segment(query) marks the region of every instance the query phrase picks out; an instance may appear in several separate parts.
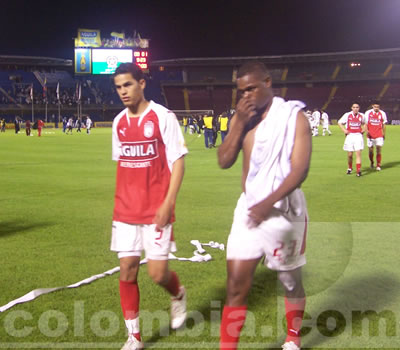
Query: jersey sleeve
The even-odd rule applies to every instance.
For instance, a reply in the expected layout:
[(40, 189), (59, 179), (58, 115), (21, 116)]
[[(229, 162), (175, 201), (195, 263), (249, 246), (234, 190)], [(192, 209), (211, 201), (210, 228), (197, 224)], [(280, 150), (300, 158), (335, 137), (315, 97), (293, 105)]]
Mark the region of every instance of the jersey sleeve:
[(117, 161), (119, 160), (120, 152), (121, 148), (121, 144), (118, 136), (117, 127), (118, 122), (115, 119), (112, 125), (112, 160)]
[(361, 123), (363, 125), (368, 123), (367, 119), (366, 121), (367, 118), (365, 114), (361, 113), (359, 114), (362, 116)]
[(347, 123), (348, 115), (346, 112), (340, 119), (339, 118), (338, 124), (345, 124)]
[(383, 124), (387, 124), (387, 116), (385, 112), (383, 111), (381, 111), (383, 119)]
[(170, 169), (172, 169), (172, 165), (176, 160), (180, 158), (188, 152), (182, 132), (178, 121), (176, 116), (173, 112), (166, 110), (164, 117), (160, 122), (161, 130), (163, 141), (166, 147), (166, 155)]

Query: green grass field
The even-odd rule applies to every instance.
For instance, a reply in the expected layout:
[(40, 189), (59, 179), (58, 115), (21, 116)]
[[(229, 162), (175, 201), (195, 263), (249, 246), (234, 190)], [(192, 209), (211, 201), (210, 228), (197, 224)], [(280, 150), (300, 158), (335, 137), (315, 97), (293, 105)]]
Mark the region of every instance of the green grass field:
[[(346, 154), (342, 149), (344, 138), (338, 127), (332, 127), (333, 136), (313, 138), (313, 154), (309, 175), (302, 187), (307, 198), (310, 218), (307, 247), (307, 264), (304, 269), (304, 284), (308, 295), (304, 328), (303, 347), (312, 349), (400, 348), (400, 273), (397, 247), (400, 231), (399, 199), (400, 195), (400, 127), (388, 126), (381, 173), (369, 168), (368, 151), (363, 152), (363, 176), (346, 175)], [(66, 286), (118, 266), (117, 255), (109, 250), (116, 163), (111, 161), (111, 129), (93, 129), (91, 135), (83, 134), (64, 135), (60, 130), (50, 130), (40, 138), (14, 134), (12, 129), (0, 135), (0, 262), (0, 307), (34, 289)], [(18, 305), (0, 314), (0, 348), (13, 349), (33, 348), (62, 349), (119, 349), (126, 339), (125, 329), (119, 304), (118, 273), (78, 288), (63, 290), (41, 296), (33, 301)], [(220, 315), (225, 297), (225, 253), (219, 250), (207, 249), (214, 259), (206, 263), (172, 261), (170, 265), (179, 275), (188, 292), (189, 319), (185, 329), (173, 331), (168, 328), (169, 297), (166, 292), (151, 282), (143, 265), (140, 274), (142, 333), (147, 347), (157, 349), (205, 349), (218, 348)], [(191, 257), (194, 249), (189, 240), (226, 242), (240, 188), (241, 161), (228, 171), (217, 168), (216, 149), (205, 149), (203, 137), (185, 135), (190, 153), (186, 156), (186, 170), (176, 209), (177, 219), (174, 230), (178, 246), (177, 256)], [(278, 349), (284, 340), (283, 301), (274, 273), (260, 266), (257, 270), (249, 302), (249, 314), (239, 348)]]

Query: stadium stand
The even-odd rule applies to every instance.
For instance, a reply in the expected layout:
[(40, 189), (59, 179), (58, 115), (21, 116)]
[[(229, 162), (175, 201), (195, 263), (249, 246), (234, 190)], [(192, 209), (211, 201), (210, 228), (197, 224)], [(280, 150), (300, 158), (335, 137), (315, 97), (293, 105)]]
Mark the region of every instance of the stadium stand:
[[(216, 114), (231, 110), (237, 103), (235, 84), (238, 66), (249, 60), (260, 60), (269, 67), (274, 85), (274, 93), (287, 99), (296, 99), (304, 101), (309, 109), (318, 108), (325, 108), (333, 119), (338, 118), (349, 109), (352, 101), (360, 101), (361, 110), (366, 110), (372, 101), (379, 100), (389, 119), (400, 119), (400, 48), (394, 49), (281, 56), (235, 57), (213, 58), (183, 58), (150, 62), (150, 70), (147, 76), (146, 97), (167, 106), (173, 110), (214, 110)], [(60, 85), (61, 115), (75, 115), (77, 108), (77, 87), (81, 85), (81, 98), (80, 102), (85, 113), (90, 114), (93, 120), (110, 121), (122, 107), (108, 76), (96, 75), (78, 77), (73, 74), (73, 62), (69, 60), (41, 57), (0, 56), (0, 115), (10, 120), (16, 115), (30, 115), (31, 111), (30, 87), (33, 86), (35, 116), (43, 118), (46, 108), (48, 113), (58, 115), (58, 105), (56, 87)], [(44, 82), (48, 90), (44, 94)]]

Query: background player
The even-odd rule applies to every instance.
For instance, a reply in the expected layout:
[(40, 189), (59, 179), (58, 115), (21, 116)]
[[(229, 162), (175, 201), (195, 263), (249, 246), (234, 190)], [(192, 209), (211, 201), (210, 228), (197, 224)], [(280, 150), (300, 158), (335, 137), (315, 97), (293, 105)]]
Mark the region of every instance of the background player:
[(184, 175), (184, 156), (187, 151), (179, 124), (174, 113), (151, 101), (147, 101), (144, 96), (145, 81), (143, 73), (139, 67), (131, 63), (123, 63), (117, 69), (114, 76), (114, 83), (120, 99), (127, 108), (117, 115), (113, 122), (113, 159), (118, 161), (111, 250), (116, 251), (120, 260), (120, 299), (125, 322), (129, 333), (129, 337), (123, 349), (140, 349), (144, 346), (141, 341), (139, 327), (139, 290), (137, 279), (142, 249), (146, 254), (148, 272), (153, 281), (165, 288), (172, 297), (171, 310), (171, 327), (175, 329), (182, 325), (186, 317), (186, 291), (180, 283), (176, 273), (168, 269), (168, 255), (171, 247), (172, 227), (176, 198)]
[(379, 171), (381, 170), (381, 158), (382, 160), (381, 150), (384, 143), (385, 136), (386, 130), (387, 117), (385, 112), (380, 109), (380, 103), (374, 102), (371, 109), (365, 112), (365, 128), (367, 132), (367, 145), (369, 149), (369, 157), (372, 169), (374, 166), (374, 145), (376, 148), (376, 170)]
[(302, 110), (305, 105), (297, 101), (286, 102), (281, 98), (273, 96), (270, 73), (261, 62), (248, 62), (239, 69), (237, 81), (238, 92), (242, 93), (227, 136), (218, 149), (218, 163), (223, 168), (229, 168), (234, 164), (240, 151), (243, 150), (242, 194), (239, 199), (234, 215), (234, 219), (227, 245), (227, 298), (221, 321), (220, 349), (236, 349), (242, 327), (245, 321), (247, 306), (247, 296), (251, 287), (255, 269), (262, 256), (267, 256), (268, 267), (278, 271), (278, 277), (285, 290), (285, 302), (288, 331), (283, 350), (296, 350), (300, 348), (300, 331), (305, 305), (305, 296), (301, 276), (301, 266), (305, 264), (304, 248), (307, 211), (304, 196), (299, 187), (306, 177), (309, 167), (311, 152), (311, 136), (308, 122)]
[(86, 130), (87, 134), (90, 134), (91, 129), (93, 125), (93, 123), (90, 117), (88, 116), (87, 115), (86, 122)]
[(332, 134), (330, 130), (329, 129), (329, 117), (325, 110), (321, 109), (321, 114), (322, 126), (323, 130), (322, 135), (325, 136), (325, 133), (328, 132), (329, 137)]
[(317, 108), (315, 108), (313, 114), (312, 112), (313, 122), (313, 136), (318, 136), (319, 134), (319, 129), (321, 114)]
[(363, 132), (364, 134), (363, 126), (365, 122), (363, 114), (359, 113), (360, 107), (358, 103), (353, 103), (351, 107), (352, 111), (346, 113), (339, 119), (338, 124), (346, 136), (344, 144), (343, 149), (348, 152), (348, 165), (347, 174), (351, 174), (353, 166), (353, 152), (356, 152), (356, 163), (357, 175), (358, 177), (362, 175), (361, 170), (361, 152), (364, 147)]

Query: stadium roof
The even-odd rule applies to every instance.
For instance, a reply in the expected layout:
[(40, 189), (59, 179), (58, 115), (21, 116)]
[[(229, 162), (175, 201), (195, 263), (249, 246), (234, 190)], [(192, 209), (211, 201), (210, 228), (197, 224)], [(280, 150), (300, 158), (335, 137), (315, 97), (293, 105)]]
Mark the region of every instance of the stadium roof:
[[(289, 55), (258, 56), (222, 57), (188, 58), (182, 58), (163, 60), (158, 60), (150, 62), (150, 66), (157, 67), (161, 66), (170, 67), (195, 66), (221, 65), (222, 66), (235, 66), (240, 65), (249, 60), (260, 60), (268, 65), (275, 64), (312, 63), (333, 62), (359, 60), (393, 59), (395, 58), (400, 59), (400, 48), (390, 48), (388, 49), (340, 52), (305, 54)], [(0, 65), (14, 65), (61, 68), (72, 68), (73, 64), (73, 60), (47, 57), (33, 56), (22, 56), (0, 55)]]
[(8, 56), (0, 55), (0, 65), (15, 65), (32, 66), (55, 67), (72, 67), (73, 62), (69, 59), (63, 59), (46, 57), (28, 56)]
[(164, 60), (159, 60), (151, 62), (151, 66), (167, 66), (172, 67), (193, 66), (222, 65), (226, 66), (235, 65), (240, 65), (249, 60), (258, 60), (268, 64), (301, 63), (326, 62), (333, 62), (353, 60), (364, 59), (372, 60), (379, 59), (385, 59), (400, 58), (400, 48), (392, 48), (388, 49), (361, 51), (339, 52), (310, 54), (288, 55), (264, 56), (223, 57), (207, 58), (184, 58)]

